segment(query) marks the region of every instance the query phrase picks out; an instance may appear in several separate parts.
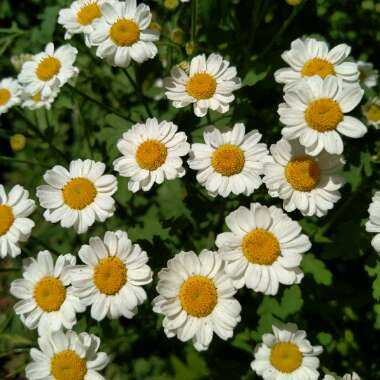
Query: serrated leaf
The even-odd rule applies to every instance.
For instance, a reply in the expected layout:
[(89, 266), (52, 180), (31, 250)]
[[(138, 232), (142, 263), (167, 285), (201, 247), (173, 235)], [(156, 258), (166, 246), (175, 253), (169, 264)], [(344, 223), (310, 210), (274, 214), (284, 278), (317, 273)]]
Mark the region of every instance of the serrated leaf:
[(328, 286), (332, 284), (332, 274), (326, 267), (323, 261), (318, 259), (312, 254), (306, 254), (302, 262), (302, 267), (305, 273), (309, 273), (313, 276), (316, 283)]

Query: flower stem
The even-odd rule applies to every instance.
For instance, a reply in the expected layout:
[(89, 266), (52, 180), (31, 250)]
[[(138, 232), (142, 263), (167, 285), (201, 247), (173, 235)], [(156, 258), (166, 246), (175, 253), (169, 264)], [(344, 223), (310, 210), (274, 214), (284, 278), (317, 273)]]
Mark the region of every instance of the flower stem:
[(191, 12), (192, 10), (191, 21), (191, 41), (194, 45), (196, 40), (197, 26), (197, 0), (192, 0), (192, 7)]
[(29, 165), (33, 165), (40, 166), (46, 168), (50, 168), (50, 166), (40, 162), (24, 160), (11, 157), (4, 156), (0, 156), (0, 161), (5, 161), (10, 162), (21, 163)]

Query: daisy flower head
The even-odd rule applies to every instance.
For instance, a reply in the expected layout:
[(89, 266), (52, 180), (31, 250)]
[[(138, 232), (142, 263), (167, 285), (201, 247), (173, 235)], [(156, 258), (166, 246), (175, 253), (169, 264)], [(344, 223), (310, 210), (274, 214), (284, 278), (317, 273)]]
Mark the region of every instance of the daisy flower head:
[(272, 326), (273, 334), (264, 334), (262, 343), (257, 346), (254, 354), (255, 358), (251, 364), (251, 368), (260, 376), (265, 380), (278, 380), (282, 379), (291, 380), (316, 380), (320, 377), (317, 370), (319, 366), (319, 360), (317, 356), (321, 354), (323, 350), (321, 346), (312, 346), (310, 342), (306, 338), (306, 331), (298, 330), (297, 324), (289, 323), (282, 327)]
[(183, 342), (191, 340), (198, 351), (207, 350), (214, 333), (224, 340), (232, 337), (234, 328), (241, 319), (240, 315), (241, 307), (239, 303), (234, 297), (236, 291), (231, 281), (224, 271), (222, 260), (216, 252), (202, 250), (199, 256), (192, 251), (179, 253), (173, 258), (168, 261), (167, 266), (159, 272), (157, 290), (159, 294), (153, 301), (153, 311), (160, 314), (164, 315), (163, 324), (164, 330), (168, 338), (176, 336)]
[(241, 80), (237, 76), (236, 68), (230, 65), (230, 63), (221, 56), (217, 54), (212, 54), (207, 57), (203, 54), (193, 57), (190, 64), (189, 73), (186, 72), (178, 66), (174, 66), (171, 71), (171, 76), (165, 79), (166, 95), (175, 108), (181, 108), (193, 103), (194, 112), (196, 116), (201, 117), (205, 116), (209, 109), (222, 113), (228, 112), (230, 103), (235, 99), (233, 92), (241, 87)]
[(77, 0), (72, 2), (69, 8), (65, 8), (60, 10), (58, 19), (58, 23), (62, 25), (66, 30), (65, 39), (71, 39), (73, 35), (83, 33), (85, 38), (85, 42), (88, 47), (90, 47), (89, 35), (94, 29), (93, 27), (94, 21), (102, 17), (102, 13), (101, 6), (103, 3), (113, 1), (111, 0)]
[(342, 156), (338, 155), (330, 155), (324, 151), (317, 156), (310, 156), (305, 152), (305, 148), (296, 141), (289, 141), (282, 139), (271, 146), (272, 162), (264, 163), (264, 177), (263, 181), (266, 185), (272, 197), (278, 197), (283, 200), (283, 207), (287, 212), (291, 212), (297, 209), (305, 216), (311, 216), (315, 215), (319, 217), (326, 215), (327, 213), (341, 197), (339, 190), (345, 183), (344, 179), (336, 173), (342, 169), (345, 162)]
[(380, 128), (380, 99), (379, 97), (375, 97), (373, 98), (368, 100), (368, 101), (362, 108), (362, 113), (363, 113), (367, 120), (367, 124), (374, 126), (376, 129)]
[(3, 185), (0, 185), (0, 258), (4, 258), (8, 256), (13, 258), (21, 254), (21, 249), (18, 243), (27, 241), (35, 224), (29, 217), (35, 209), (35, 201), (29, 198), (29, 192), (19, 185), (14, 186), (7, 195)]
[[(353, 372), (352, 374), (345, 374), (342, 378), (342, 380), (361, 380), (361, 379), (357, 373)], [(335, 380), (335, 378), (333, 376), (329, 375), (325, 375), (322, 380)]]
[(61, 255), (54, 261), (49, 251), (40, 251), (36, 258), (29, 258), (24, 260), (23, 265), (23, 278), (14, 280), (11, 284), (10, 291), (13, 296), (21, 300), (15, 304), (14, 309), (17, 315), (20, 315), (21, 321), (30, 329), (34, 329), (38, 328), (39, 335), (51, 331), (57, 331), (63, 327), (70, 330), (76, 323), (76, 313), (83, 312), (85, 308), (74, 294), (70, 285), (71, 283), (70, 272), (75, 264), (76, 260), (71, 254)]
[(185, 171), (181, 157), (187, 155), (190, 149), (185, 132), (177, 132), (178, 127), (171, 122), (163, 121), (159, 123), (157, 118), (147, 119), (144, 124), (136, 124), (126, 132), (118, 142), (117, 147), (122, 156), (114, 161), (114, 170), (118, 172), (122, 176), (129, 177), (128, 188), (131, 192), (136, 192), (141, 189), (146, 192), (151, 189), (154, 183), (160, 184), (167, 180), (171, 180), (185, 175)]
[(203, 136), (205, 144), (196, 143), (191, 146), (190, 158), (188, 162), (191, 169), (198, 170), (197, 179), (200, 184), (205, 187), (211, 196), (221, 195), (222, 197), (226, 197), (231, 193), (236, 195), (240, 194), (251, 195), (262, 183), (261, 176), (264, 162), (269, 158), (266, 144), (260, 142), (262, 136), (256, 129), (245, 134), (245, 126), (241, 123), (237, 123), (230, 129), (222, 131), (212, 126), (205, 129)]
[(26, 91), (31, 94), (36, 94), (40, 93), (43, 97), (50, 95), (56, 87), (61, 87), (79, 73), (79, 69), (73, 65), (75, 61), (78, 52), (77, 49), (69, 44), (64, 45), (56, 49), (55, 48), (53, 43), (48, 43), (44, 51), (33, 56), (32, 60), (25, 62), (18, 77), (19, 82), (24, 86)]
[(358, 61), (357, 64), (359, 72), (359, 80), (361, 85), (365, 88), (371, 88), (376, 86), (378, 82), (379, 73), (378, 70), (374, 69), (374, 67), (373, 63), (361, 61)]
[(22, 99), (23, 100), (21, 106), (31, 110), (35, 110), (40, 108), (44, 108), (50, 110), (52, 105), (54, 102), (60, 91), (59, 87), (53, 87), (48, 95), (42, 96), (41, 92), (38, 92), (33, 95), (25, 91), (23, 92)]
[(149, 28), (152, 16), (149, 6), (142, 4), (137, 5), (135, 0), (120, 1), (106, 2), (101, 6), (102, 17), (94, 22), (92, 31), (89, 38), (91, 45), (97, 46), (96, 55), (114, 66), (125, 68), (129, 66), (131, 60), (142, 63), (149, 59), (153, 59), (159, 51), (154, 43), (159, 40), (159, 32)]
[(280, 120), (285, 126), (282, 130), (282, 135), (288, 140), (299, 139), (301, 145), (305, 146), (307, 154), (318, 155), (323, 149), (331, 154), (341, 154), (344, 148), (341, 135), (353, 138), (361, 138), (367, 131), (366, 126), (358, 119), (345, 114), (350, 112), (360, 103), (364, 92), (358, 84), (346, 84), (334, 76), (329, 76), (324, 79), (316, 76), (302, 80), (297, 87), (284, 94), (285, 103), (280, 104), (278, 110)]
[(368, 210), (369, 214), (369, 219), (366, 224), (366, 231), (371, 233), (375, 233), (371, 243), (376, 252), (380, 252), (380, 191), (377, 191), (372, 198), (372, 201), (370, 205)]
[(281, 57), (290, 67), (279, 69), (274, 73), (276, 82), (285, 84), (284, 91), (287, 91), (294, 87), (301, 78), (317, 76), (323, 79), (330, 75), (335, 76), (346, 82), (353, 83), (357, 82), (359, 78), (359, 71), (356, 63), (348, 60), (352, 48), (345, 44), (336, 45), (333, 49), (329, 49), (328, 44), (323, 41), (319, 41), (313, 38), (308, 38), (302, 39), (300, 38), (295, 40), (291, 44), (291, 49), (283, 53)]
[(225, 264), (225, 271), (232, 280), (235, 287), (239, 289), (245, 286), (255, 291), (270, 295), (277, 294), (280, 284), (289, 285), (300, 283), (303, 277), (303, 273), (299, 266), (305, 253), (312, 247), (308, 237), (304, 234), (298, 222), (294, 221), (280, 209), (274, 206), (267, 207), (257, 203), (252, 203), (249, 208), (241, 206), (226, 217), (226, 224), (230, 231), (219, 234), (216, 239), (216, 245), (219, 249), (219, 253)]
[(83, 245), (79, 252), (79, 256), (84, 265), (79, 265), (72, 271), (72, 283), (75, 292), (85, 306), (91, 306), (91, 317), (98, 321), (103, 320), (106, 316), (113, 319), (123, 316), (130, 319), (137, 313), (137, 306), (142, 304), (147, 298), (143, 285), (149, 284), (152, 280), (152, 271), (147, 264), (148, 258), (146, 252), (142, 250), (140, 246), (131, 242), (126, 232), (119, 231), (113, 232), (107, 231), (103, 240), (98, 237), (91, 238), (88, 245)]
[(12, 106), (18, 105), (21, 101), (21, 97), (22, 91), (20, 86), (17, 80), (10, 78), (5, 78), (0, 81), (0, 115), (7, 112)]
[(25, 372), (27, 380), (105, 380), (105, 378), (98, 372), (105, 368), (109, 362), (109, 358), (107, 354), (103, 352), (98, 352), (100, 344), (100, 339), (94, 335), (84, 332), (79, 334), (70, 330), (66, 332), (60, 331), (42, 335), (38, 339), (39, 349), (33, 347), (30, 352), (32, 362), (26, 366)]
[(60, 222), (61, 226), (65, 228), (73, 227), (77, 233), (84, 233), (97, 221), (103, 222), (112, 216), (115, 209), (113, 195), (117, 190), (117, 179), (112, 175), (104, 174), (106, 167), (104, 163), (90, 160), (83, 160), (79, 159), (71, 162), (68, 170), (60, 165), (56, 165), (52, 169), (47, 171), (43, 177), (47, 185), (42, 185), (37, 188), (37, 196), (42, 207), (46, 209), (44, 216), (46, 220), (52, 223)]

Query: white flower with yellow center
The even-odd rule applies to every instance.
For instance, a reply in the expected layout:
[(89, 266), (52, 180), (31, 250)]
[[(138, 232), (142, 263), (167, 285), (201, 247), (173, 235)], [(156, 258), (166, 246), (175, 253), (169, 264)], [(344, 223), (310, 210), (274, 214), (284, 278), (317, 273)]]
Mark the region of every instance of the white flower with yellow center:
[(85, 311), (85, 308), (81, 303), (78, 297), (74, 295), (71, 285), (70, 273), (76, 261), (75, 257), (70, 254), (58, 256), (55, 264), (49, 251), (42, 251), (38, 253), (37, 258), (29, 258), (24, 260), (23, 267), (23, 279), (14, 280), (11, 284), (10, 290), (11, 294), (21, 300), (16, 303), (14, 307), (16, 314), (20, 315), (21, 321), (30, 329), (37, 329), (40, 335), (49, 331), (57, 331), (63, 327), (70, 330), (76, 323), (76, 313)]
[(51, 91), (48, 95), (42, 96), (41, 92), (37, 92), (37, 93), (33, 95), (28, 93), (24, 90), (22, 97), (23, 101), (21, 105), (24, 109), (25, 108), (32, 110), (35, 110), (40, 108), (44, 108), (48, 110), (50, 110), (52, 105), (54, 102), (60, 91), (59, 87), (56, 87), (51, 89)]
[(230, 63), (221, 56), (217, 54), (211, 54), (206, 60), (206, 56), (203, 54), (195, 57), (191, 60), (189, 74), (178, 66), (174, 66), (171, 71), (171, 77), (165, 79), (166, 95), (175, 108), (181, 108), (193, 104), (194, 112), (196, 116), (201, 117), (205, 116), (209, 109), (222, 113), (228, 112), (230, 103), (235, 99), (233, 92), (241, 87), (241, 80), (237, 76), (236, 68), (230, 65)]
[(296, 324), (288, 324), (282, 327), (272, 326), (273, 334), (264, 334), (262, 338), (263, 342), (257, 346), (254, 354), (255, 358), (250, 367), (260, 376), (265, 380), (318, 380), (319, 374), (317, 370), (319, 366), (319, 360), (317, 356), (321, 354), (323, 350), (321, 346), (312, 346), (310, 342), (306, 338), (306, 332), (298, 329)]
[(367, 124), (374, 126), (377, 130), (380, 126), (380, 97), (376, 97), (371, 99), (362, 107), (362, 111), (367, 120)]
[(106, 3), (101, 6), (103, 17), (93, 23), (93, 30), (90, 35), (90, 43), (97, 47), (96, 55), (105, 60), (111, 65), (126, 68), (130, 64), (131, 60), (141, 63), (149, 59), (153, 59), (156, 55), (158, 51), (154, 42), (158, 41), (159, 37), (159, 32), (149, 28), (152, 16), (149, 6), (142, 4), (136, 5), (136, 0), (127, 0), (125, 1), (115, 1), (111, 3)]
[(7, 112), (13, 106), (17, 105), (21, 102), (21, 98), (22, 90), (17, 80), (10, 78), (5, 78), (0, 81), (0, 115)]
[(74, 227), (77, 233), (84, 233), (97, 221), (103, 222), (112, 216), (115, 209), (113, 195), (117, 190), (117, 179), (112, 175), (104, 175), (105, 167), (105, 163), (88, 160), (80, 160), (71, 161), (69, 170), (59, 165), (55, 166), (44, 174), (44, 179), (47, 184), (37, 187), (37, 194), (41, 206), (46, 209), (44, 216), (46, 220), (52, 223), (60, 222), (61, 226), (65, 228)]
[(241, 123), (236, 123), (232, 129), (221, 131), (214, 127), (207, 127), (203, 135), (206, 144), (196, 143), (191, 146), (190, 158), (188, 162), (191, 169), (198, 171), (197, 178), (198, 182), (205, 187), (211, 196), (221, 195), (222, 197), (226, 197), (231, 193), (236, 195), (240, 194), (251, 195), (262, 183), (261, 176), (264, 162), (269, 158), (266, 144), (259, 142), (262, 136), (257, 130), (253, 130), (245, 134), (245, 126)]
[(176, 336), (183, 342), (191, 340), (198, 351), (206, 350), (211, 342), (214, 333), (224, 340), (232, 337), (234, 328), (241, 319), (240, 315), (241, 307), (239, 303), (234, 297), (236, 291), (227, 275), (225, 274), (222, 261), (218, 254), (204, 249), (198, 256), (193, 252), (181, 252), (167, 262), (167, 268), (162, 269), (158, 275), (159, 279), (157, 289), (159, 295), (153, 301), (153, 311), (164, 315), (163, 324), (164, 330), (168, 338)]
[(91, 306), (91, 317), (98, 321), (108, 317), (114, 319), (123, 316), (130, 319), (137, 313), (137, 306), (142, 304), (148, 298), (142, 286), (148, 284), (152, 281), (152, 271), (147, 264), (148, 258), (146, 252), (142, 250), (140, 246), (131, 242), (126, 232), (119, 231), (113, 232), (105, 232), (104, 240), (98, 237), (91, 238), (88, 245), (83, 245), (79, 252), (79, 257), (86, 265), (79, 265), (72, 271), (72, 282), (74, 291), (86, 306)]
[(372, 240), (371, 244), (376, 251), (380, 253), (380, 191), (376, 191), (374, 195), (371, 203), (368, 210), (369, 214), (369, 219), (366, 225), (366, 231), (372, 233), (376, 234)]
[(326, 42), (317, 40), (313, 38), (296, 39), (291, 44), (291, 49), (283, 53), (281, 57), (290, 67), (277, 70), (274, 75), (277, 82), (285, 84), (284, 90), (287, 91), (294, 87), (300, 79), (314, 76), (318, 76), (323, 79), (330, 75), (335, 76), (346, 82), (353, 83), (358, 81), (359, 75), (357, 64), (348, 60), (351, 50), (349, 46), (345, 44), (341, 44), (336, 46), (330, 50)]
[(101, 5), (108, 0), (78, 0), (73, 2), (69, 8), (65, 8), (60, 10), (58, 19), (58, 23), (62, 25), (66, 30), (65, 39), (71, 39), (73, 35), (83, 33), (85, 38), (85, 42), (87, 46), (90, 46), (89, 35), (93, 30), (93, 25), (94, 21), (102, 17)]
[(18, 77), (19, 82), (24, 86), (26, 91), (31, 94), (36, 94), (40, 93), (43, 97), (48, 96), (53, 92), (56, 87), (61, 87), (80, 72), (74, 65), (75, 60), (78, 52), (76, 48), (68, 44), (62, 46), (55, 50), (53, 43), (48, 43), (44, 52), (42, 52), (33, 56), (32, 60), (25, 62)]
[(14, 186), (7, 196), (3, 185), (0, 185), (0, 258), (4, 258), (8, 256), (13, 258), (21, 254), (20, 242), (24, 242), (28, 239), (35, 224), (29, 217), (35, 209), (35, 201), (29, 198), (29, 192), (19, 185)]
[[(345, 374), (342, 378), (342, 380), (361, 380), (361, 379), (357, 373), (353, 372), (352, 374)], [(335, 378), (333, 376), (329, 375), (325, 375), (322, 380), (335, 380)]]
[(105, 380), (105, 378), (98, 372), (105, 368), (109, 362), (108, 354), (102, 352), (98, 352), (100, 344), (100, 339), (94, 335), (83, 332), (79, 334), (71, 330), (66, 332), (60, 331), (42, 335), (38, 339), (39, 349), (35, 348), (31, 349), (30, 354), (33, 361), (26, 366), (25, 372), (27, 380)]
[(290, 285), (300, 283), (303, 277), (303, 273), (299, 266), (305, 253), (311, 248), (311, 244), (307, 236), (302, 233), (301, 227), (298, 222), (294, 221), (280, 209), (274, 206), (269, 207), (263, 206), (258, 203), (252, 203), (249, 209), (242, 206), (229, 214), (226, 218), (226, 223), (230, 231), (219, 234), (215, 240), (220, 254), (225, 263), (225, 271), (231, 278), (235, 287), (239, 289), (245, 286), (257, 292), (273, 295), (278, 294), (279, 284)]
[(339, 190), (345, 183), (344, 178), (336, 174), (343, 168), (344, 161), (341, 155), (330, 155), (325, 152), (323, 152), (317, 156), (311, 156), (306, 153), (304, 148), (296, 141), (290, 142), (282, 138), (280, 141), (270, 147), (273, 161), (264, 164), (264, 177), (263, 181), (266, 185), (272, 197), (278, 197), (283, 200), (283, 207), (287, 212), (291, 212), (297, 209), (305, 216), (310, 216), (315, 215), (319, 217), (324, 216), (334, 205), (341, 197)]
[(190, 146), (187, 142), (187, 135), (183, 132), (177, 132), (177, 126), (171, 122), (163, 121), (159, 123), (156, 118), (146, 120), (145, 124), (138, 123), (128, 130), (117, 143), (117, 148), (123, 156), (114, 161), (114, 169), (122, 176), (129, 177), (128, 188), (131, 192), (136, 192), (141, 189), (146, 192), (151, 189), (154, 183), (160, 184), (167, 180), (171, 180), (185, 175), (185, 171), (181, 157), (186, 155), (190, 151)]
[(365, 88), (371, 88), (376, 86), (378, 82), (379, 73), (378, 70), (374, 69), (374, 67), (373, 63), (361, 61), (358, 61), (357, 64), (359, 72), (359, 76), (360, 84)]
[(329, 76), (324, 79), (317, 77), (302, 80), (297, 87), (290, 91), (284, 93), (285, 103), (280, 104), (278, 110), (280, 120), (285, 126), (282, 130), (282, 135), (288, 140), (299, 139), (300, 143), (306, 147), (307, 154), (318, 155), (323, 149), (332, 154), (341, 154), (343, 150), (343, 142), (340, 134), (353, 138), (361, 138), (367, 131), (366, 126), (358, 119), (344, 114), (351, 112), (360, 102), (364, 92), (358, 84), (345, 84), (339, 79), (333, 76)]

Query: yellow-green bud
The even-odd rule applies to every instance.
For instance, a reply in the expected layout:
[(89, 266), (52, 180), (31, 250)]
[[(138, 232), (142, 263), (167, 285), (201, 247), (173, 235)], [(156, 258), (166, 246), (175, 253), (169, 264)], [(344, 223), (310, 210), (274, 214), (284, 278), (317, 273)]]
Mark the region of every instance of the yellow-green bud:
[(10, 137), (10, 144), (13, 151), (17, 152), (21, 151), (25, 148), (26, 144), (26, 138), (24, 135), (20, 134), (16, 134)]

